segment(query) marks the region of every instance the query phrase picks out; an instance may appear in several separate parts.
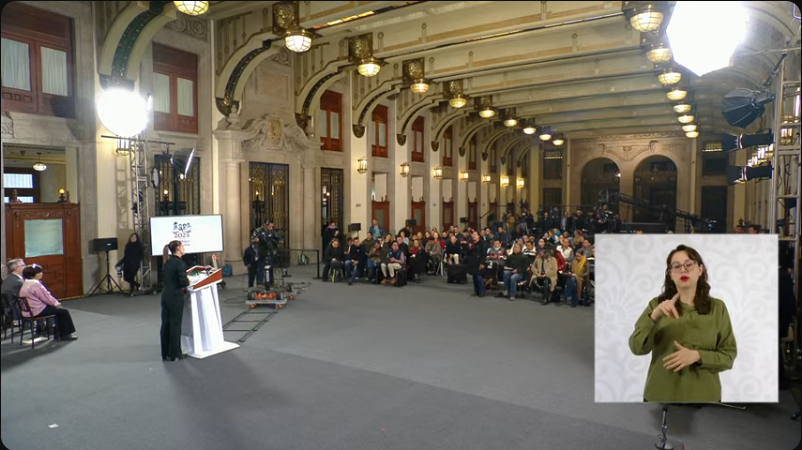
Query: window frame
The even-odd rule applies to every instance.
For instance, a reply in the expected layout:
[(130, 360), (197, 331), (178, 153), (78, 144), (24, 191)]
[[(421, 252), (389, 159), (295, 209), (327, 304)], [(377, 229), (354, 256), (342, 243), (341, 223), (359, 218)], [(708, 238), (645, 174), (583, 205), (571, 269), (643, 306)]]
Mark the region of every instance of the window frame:
[[(383, 105), (377, 105), (372, 112), (372, 119), (371, 126), (374, 127), (373, 140), (371, 143), (372, 149), (372, 156), (388, 158), (389, 124), (388, 116), (389, 112), (387, 107)], [(381, 131), (380, 124), (384, 124), (384, 146), (380, 145), (381, 141), (380, 137)]]
[[(161, 131), (197, 134), (199, 129), (198, 111), (199, 107), (198, 100), (198, 55), (158, 43), (153, 43), (152, 49), (153, 59), (153, 73), (169, 77), (170, 105), (170, 113), (153, 111), (154, 130)], [(178, 78), (186, 79), (193, 82), (193, 116), (179, 115), (178, 110)]]
[(33, 203), (40, 203), (41, 197), (41, 189), (40, 185), (41, 179), (41, 173), (31, 168), (11, 167), (7, 166), (3, 168), (3, 174), (24, 174), (31, 175), (33, 180), (33, 188), (29, 189), (17, 188), (12, 188), (3, 186), (3, 197), (11, 198), (11, 193), (13, 190), (17, 190), (18, 197), (33, 197)]
[[(321, 135), (321, 150), (343, 152), (342, 137), (342, 124), (343, 120), (342, 115), (342, 94), (334, 91), (327, 90), (322, 95), (320, 101), (320, 112), (326, 112), (326, 128), (327, 132), (325, 137)], [(335, 112), (338, 116), (338, 138), (335, 139), (331, 138), (331, 114)]]
[[(1, 86), (2, 92), (3, 110), (65, 118), (75, 118), (75, 87), (74, 22), (72, 18), (18, 2), (10, 2), (3, 10), (0, 35), (4, 38), (28, 45), (29, 63), (30, 91)], [(42, 65), (41, 47), (66, 52), (67, 86), (68, 92), (67, 97), (43, 93)], [(43, 34), (42, 29), (60, 31), (65, 35), (61, 37), (52, 34)], [(30, 97), (32, 101), (21, 101), (25, 97)], [(36, 22), (36, 27), (27, 25)]]
[(425, 162), (425, 150), (426, 146), (424, 141), (425, 137), (425, 120), (423, 116), (418, 116), (413, 123), (411, 128), (413, 136), (412, 142), (413, 146), (412, 151), (412, 162)]
[(444, 133), (443, 138), (443, 150), (442, 165), (446, 167), (453, 167), (453, 139), (452, 128), (453, 127), (449, 126)]
[(477, 170), (478, 152), (478, 147), (477, 138), (475, 134), (469, 141), (468, 158), (468, 170)]

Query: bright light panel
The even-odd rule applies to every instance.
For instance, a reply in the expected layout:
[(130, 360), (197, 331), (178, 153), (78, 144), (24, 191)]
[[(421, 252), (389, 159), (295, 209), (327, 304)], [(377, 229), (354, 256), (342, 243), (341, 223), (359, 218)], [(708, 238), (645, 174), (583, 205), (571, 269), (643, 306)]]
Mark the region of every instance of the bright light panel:
[(102, 124), (111, 132), (121, 137), (132, 137), (137, 135), (147, 127), (148, 119), (147, 101), (134, 92), (120, 88), (111, 88), (103, 92), (97, 101), (97, 114)]
[(747, 14), (742, 2), (678, 1), (675, 6), (666, 32), (675, 61), (700, 76), (729, 66), (734, 52), (744, 39), (747, 31)]

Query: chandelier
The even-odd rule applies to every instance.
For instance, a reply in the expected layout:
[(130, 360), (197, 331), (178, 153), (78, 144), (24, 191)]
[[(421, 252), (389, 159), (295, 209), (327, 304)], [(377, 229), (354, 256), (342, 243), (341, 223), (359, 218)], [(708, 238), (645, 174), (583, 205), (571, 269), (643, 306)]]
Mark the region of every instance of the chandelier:
[(209, 1), (174, 1), (174, 5), (175, 5), (179, 12), (191, 16), (198, 16), (204, 14), (208, 11), (209, 7)]

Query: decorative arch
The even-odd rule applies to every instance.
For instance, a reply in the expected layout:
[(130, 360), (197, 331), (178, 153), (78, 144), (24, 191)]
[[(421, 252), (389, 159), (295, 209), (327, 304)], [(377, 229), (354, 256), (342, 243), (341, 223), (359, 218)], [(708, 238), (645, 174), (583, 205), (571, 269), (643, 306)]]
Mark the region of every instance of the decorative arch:
[(381, 101), (392, 95), (400, 92), (401, 88), (393, 85), (393, 80), (389, 80), (382, 83), (371, 93), (367, 96), (357, 105), (358, 117), (356, 123), (353, 124), (354, 134), (358, 137), (363, 137), (365, 128), (364, 120), (368, 115), (372, 114), (373, 110), (379, 105)]
[[(653, 206), (665, 205), (669, 211), (677, 210), (679, 183), (679, 168), (675, 161), (666, 155), (649, 155), (641, 159), (635, 167), (633, 175), (633, 197), (647, 202)], [(660, 210), (647, 210), (643, 208), (634, 209), (633, 221), (655, 223), (665, 221)], [(646, 163), (662, 163), (655, 169), (648, 167)]]
[(310, 105), (316, 100), (319, 100), (318, 92), (324, 92), (330, 86), (344, 77), (347, 73), (344, 69), (349, 64), (347, 60), (334, 60), (326, 65), (320, 72), (316, 74), (307, 82), (296, 96), (296, 103), (295, 107), (296, 113), (303, 114), (308, 114)]
[(106, 88), (113, 84), (123, 84), (132, 89), (138, 77), (141, 62), (144, 54), (151, 44), (153, 36), (168, 23), (176, 19), (177, 11), (174, 5), (169, 2), (130, 2), (115, 20), (105, 39), (101, 52), (98, 69), (101, 85)]
[(400, 131), (398, 129), (396, 133), (406, 135), (407, 129), (409, 125), (416, 116), (426, 110), (433, 108), (439, 104), (439, 96), (434, 93), (431, 93), (410, 107), (398, 120), (402, 125)]
[(502, 151), (502, 157), (506, 158), (512, 148), (517, 144), (527, 139), (532, 137), (525, 134), (523, 135), (516, 136), (512, 138), (508, 142), (504, 144), (504, 148)]
[[(446, 129), (457, 120), (467, 114), (467, 111), (461, 108), (447, 115), (435, 126), (432, 138), (433, 142), (439, 142), (439, 140)], [(461, 145), (458, 149), (463, 147)]]
[[(580, 205), (594, 205), (598, 203), (599, 196), (600, 192), (605, 190), (610, 194), (615, 194), (620, 192), (620, 176), (615, 176), (620, 173), (620, 166), (618, 162), (606, 156), (601, 156), (587, 160), (580, 169)], [(609, 170), (605, 171), (605, 167), (610, 165), (615, 166)]]
[[(297, 124), (303, 129), (306, 129), (309, 121), (312, 116), (310, 112), (314, 111), (315, 104), (319, 101), (323, 93), (332, 85), (338, 81), (345, 71), (329, 73), (325, 76), (319, 79), (315, 85), (311, 87), (308, 94), (301, 103), (300, 112), (297, 108), (295, 116)], [(295, 101), (300, 101), (302, 97), (298, 97)], [(340, 71), (344, 68), (340, 66)]]
[[(500, 129), (493, 133), (489, 136), (486, 143), (484, 144), (485, 148), (490, 148), (494, 145), (497, 140), (506, 134), (507, 134), (511, 131), (505, 127), (506, 128)], [(497, 155), (501, 161), (506, 161), (503, 155), (502, 155), (497, 150)], [(501, 163), (504, 164), (506, 163)]]
[(273, 35), (269, 33), (261, 33), (252, 36), (247, 43), (235, 52), (226, 63), (217, 79), (215, 87), (216, 106), (219, 112), (227, 116), (239, 109), (246, 84), (239, 81), (247, 81), (252, 73), (262, 61), (279, 51), (280, 47), (274, 47), (270, 39)]
[[(461, 144), (458, 148), (464, 148), (467, 144), (470, 139), (481, 129), (486, 126), (493, 126), (494, 122), (487, 120), (483, 120), (476, 123), (472, 124), (464, 131), (464, 135)], [(486, 152), (482, 152), (483, 156)]]
[[(530, 145), (528, 146), (523, 146), (529, 151), (521, 151), (517, 159), (517, 163), (520, 167), (521, 162), (522, 163), (525, 156), (531, 154), (531, 150), (535, 147), (535, 150), (539, 150), (539, 146), (534, 145)], [(519, 148), (513, 150), (517, 150), (521, 148), (520, 146)]]

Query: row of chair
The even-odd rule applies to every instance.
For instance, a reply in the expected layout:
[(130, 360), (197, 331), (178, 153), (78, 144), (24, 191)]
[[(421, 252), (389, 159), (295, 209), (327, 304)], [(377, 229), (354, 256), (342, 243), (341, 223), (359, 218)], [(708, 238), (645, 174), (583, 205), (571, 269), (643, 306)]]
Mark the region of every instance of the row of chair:
[[(31, 309), (29, 304), (27, 298), (14, 296), (9, 299), (7, 294), (3, 294), (2, 300), (4, 307), (1, 314), (0, 322), (3, 328), (3, 340), (7, 339), (9, 329), (11, 333), (11, 344), (15, 340), (15, 327), (19, 332), (20, 345), (23, 345), (24, 341), (25, 324), (29, 325), (32, 349), (35, 349), (36, 337), (36, 328), (44, 328), (48, 341), (51, 336), (51, 328), (48, 323), (57, 319), (54, 315), (49, 315), (32, 317)], [(15, 305), (19, 305), (19, 312), (12, 307), (8, 308), (15, 317), (10, 317), (6, 316), (7, 309), (5, 305)], [(54, 339), (58, 339), (57, 333), (53, 331), (52, 335)]]

